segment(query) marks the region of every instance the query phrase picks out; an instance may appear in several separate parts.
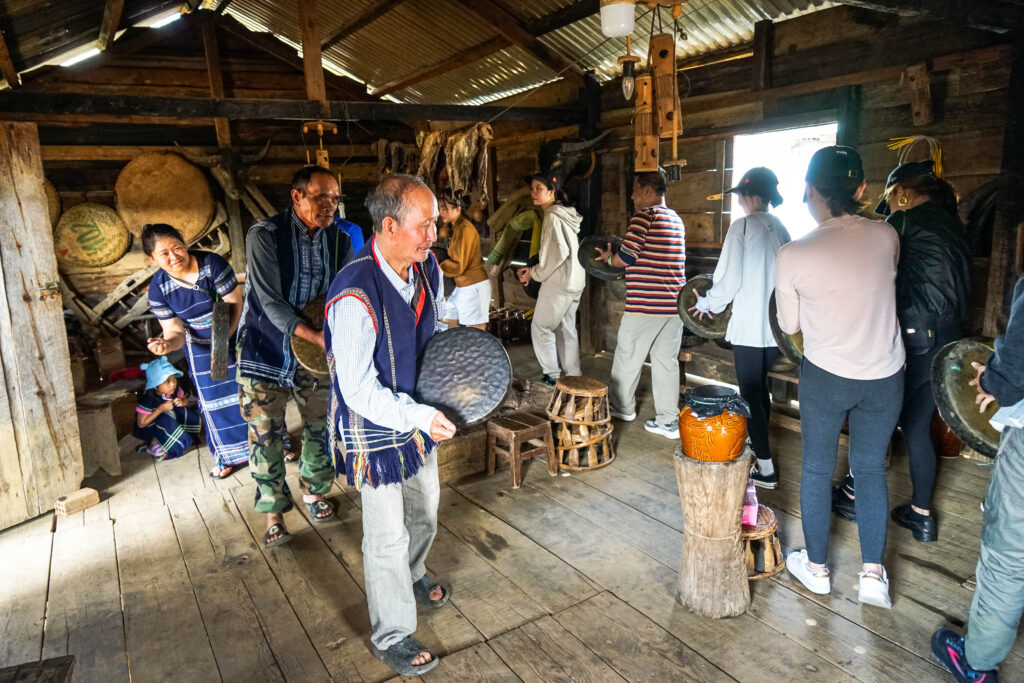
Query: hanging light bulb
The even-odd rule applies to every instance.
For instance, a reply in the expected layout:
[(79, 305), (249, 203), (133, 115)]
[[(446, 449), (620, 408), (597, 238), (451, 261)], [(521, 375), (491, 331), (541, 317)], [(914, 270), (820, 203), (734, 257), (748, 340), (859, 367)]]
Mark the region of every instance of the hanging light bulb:
[(600, 9), (602, 32), (606, 37), (620, 37), (630, 35), (634, 29), (634, 0), (601, 0)]
[(623, 96), (627, 101), (632, 99), (635, 91), (635, 86), (636, 64), (640, 61), (638, 57), (631, 54), (628, 54), (618, 59), (619, 64), (622, 65), (622, 76), (621, 85)]

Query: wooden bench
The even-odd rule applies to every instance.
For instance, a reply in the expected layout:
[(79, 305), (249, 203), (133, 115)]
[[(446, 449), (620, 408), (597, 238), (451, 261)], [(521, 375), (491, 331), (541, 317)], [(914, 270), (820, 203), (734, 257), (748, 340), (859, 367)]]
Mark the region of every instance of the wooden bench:
[(145, 380), (140, 378), (118, 381), (84, 395), (76, 403), (83, 458), (84, 476), (89, 477), (101, 468), (110, 475), (121, 475), (119, 440), (131, 433), (134, 426), (137, 402), (136, 393), (145, 386)]

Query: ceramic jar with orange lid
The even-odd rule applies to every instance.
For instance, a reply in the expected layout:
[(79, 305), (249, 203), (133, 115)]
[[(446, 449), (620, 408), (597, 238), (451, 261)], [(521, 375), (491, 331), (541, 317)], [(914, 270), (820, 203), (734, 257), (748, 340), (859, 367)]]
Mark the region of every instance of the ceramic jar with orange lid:
[(747, 437), (746, 413), (750, 410), (736, 392), (728, 388), (710, 385), (686, 391), (686, 404), (680, 413), (678, 421), (681, 445), (684, 454), (693, 459), (711, 462), (721, 462), (735, 459), (743, 453)]

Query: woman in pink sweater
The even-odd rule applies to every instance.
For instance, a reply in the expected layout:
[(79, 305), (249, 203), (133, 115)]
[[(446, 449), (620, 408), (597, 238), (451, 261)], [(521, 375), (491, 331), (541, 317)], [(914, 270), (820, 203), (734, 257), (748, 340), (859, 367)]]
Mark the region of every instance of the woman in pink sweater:
[(849, 419), (850, 465), (857, 482), (856, 510), (863, 565), (859, 585), (860, 602), (890, 608), (887, 573), (882, 565), (888, 516), (885, 453), (900, 412), (903, 388), (904, 349), (896, 313), (895, 282), (900, 243), (896, 234), (886, 223), (857, 216), (865, 188), (862, 160), (854, 149), (848, 147), (829, 147), (818, 151), (811, 160), (806, 177), (805, 202), (819, 226), (806, 237), (782, 246), (776, 259), (776, 292), (779, 326), (787, 333), (803, 332), (804, 352), (799, 388), (803, 458), (801, 480), (801, 515), (806, 547), (787, 556), (787, 569), (811, 591), (822, 595), (831, 592), (827, 562), (832, 476), (835, 467), (839, 434), (845, 420)]

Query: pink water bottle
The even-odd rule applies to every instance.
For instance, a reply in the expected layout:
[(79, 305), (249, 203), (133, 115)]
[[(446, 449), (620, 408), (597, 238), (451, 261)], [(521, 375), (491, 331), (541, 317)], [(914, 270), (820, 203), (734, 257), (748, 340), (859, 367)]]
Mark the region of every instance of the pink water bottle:
[(755, 485), (752, 479), (748, 479), (748, 481), (743, 508), (741, 522), (743, 526), (756, 527), (758, 518), (758, 512), (759, 506), (757, 498)]

